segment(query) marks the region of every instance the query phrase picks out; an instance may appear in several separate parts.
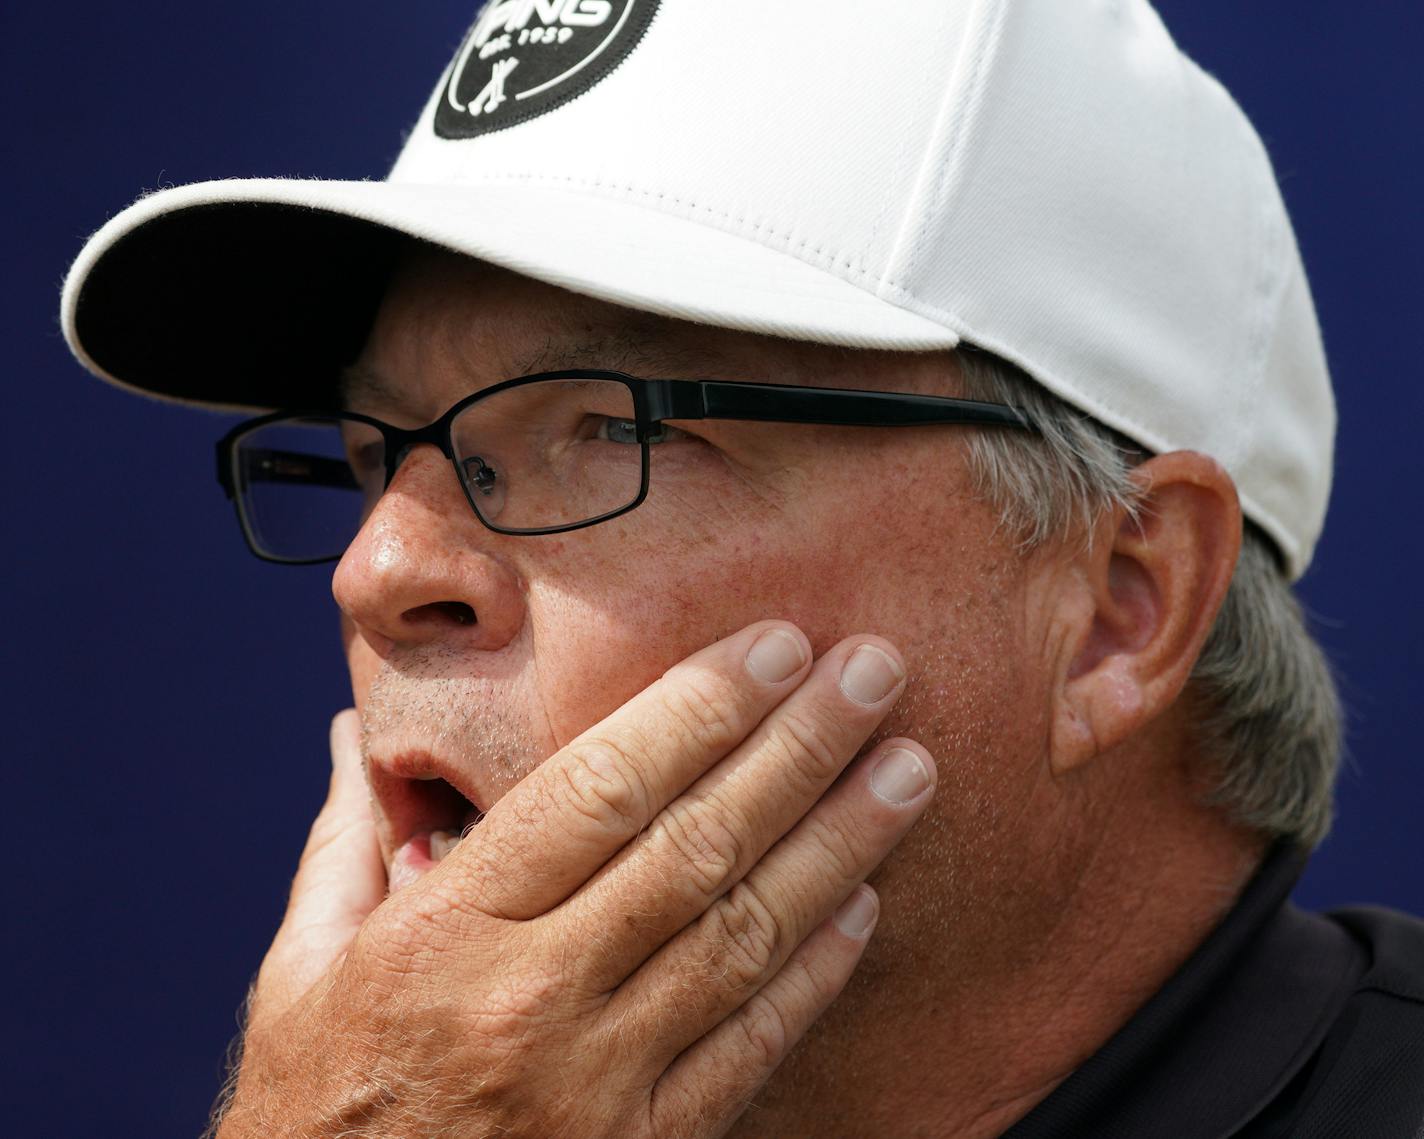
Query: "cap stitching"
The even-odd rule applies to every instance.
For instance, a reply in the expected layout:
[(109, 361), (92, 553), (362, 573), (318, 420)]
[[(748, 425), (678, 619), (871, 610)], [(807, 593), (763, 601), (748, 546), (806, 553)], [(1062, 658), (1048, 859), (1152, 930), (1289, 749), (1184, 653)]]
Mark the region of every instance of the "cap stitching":
[[(872, 271), (864, 266), (863, 251), (856, 260), (842, 250), (829, 248), (826, 244), (814, 244), (812, 238), (797, 239), (793, 234), (777, 228), (763, 220), (754, 220), (742, 214), (715, 207), (665, 191), (648, 190), (628, 184), (564, 175), (540, 174), (484, 174), (476, 181), (461, 183), (467, 185), (506, 183), (561, 184), (592, 189), (610, 190), (637, 198), (665, 202), (731, 223), (744, 235), (750, 233), (765, 233), (785, 245), (781, 251), (804, 250), (811, 252), (827, 264), (844, 268), (859, 278), (874, 278)], [(900, 287), (898, 282), (886, 280), (891, 287)]]

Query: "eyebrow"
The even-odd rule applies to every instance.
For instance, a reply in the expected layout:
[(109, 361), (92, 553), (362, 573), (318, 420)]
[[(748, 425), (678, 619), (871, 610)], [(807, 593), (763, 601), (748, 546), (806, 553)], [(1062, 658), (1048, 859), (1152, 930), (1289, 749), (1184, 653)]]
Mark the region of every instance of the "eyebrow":
[[(492, 378), (489, 383), (547, 371), (587, 368), (627, 372), (648, 377), (708, 378), (727, 367), (725, 356), (714, 349), (678, 348), (662, 343), (649, 332), (635, 326), (572, 340), (550, 337), (546, 342), (517, 358), (509, 375)], [(338, 406), (349, 410), (357, 400), (398, 407), (404, 398), (400, 384), (358, 361), (340, 369), (337, 385)]]
[(705, 350), (675, 349), (660, 339), (648, 325), (634, 324), (602, 333), (585, 335), (578, 339), (550, 337), (543, 345), (519, 358), (517, 366), (521, 375), (567, 367), (602, 367), (614, 370), (635, 371), (656, 371), (683, 370), (719, 360), (721, 355)]
[(336, 388), (338, 408), (352, 411), (354, 403), (364, 397), (377, 403), (392, 403), (396, 401), (395, 388), (382, 375), (358, 362), (343, 367), (339, 372)]

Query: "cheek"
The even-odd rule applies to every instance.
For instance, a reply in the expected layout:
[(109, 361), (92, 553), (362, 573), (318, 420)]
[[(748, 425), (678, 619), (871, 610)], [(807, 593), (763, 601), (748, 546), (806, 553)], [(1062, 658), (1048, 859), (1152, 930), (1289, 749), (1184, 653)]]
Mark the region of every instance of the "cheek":
[(534, 665), (544, 718), (559, 745), (598, 721), (689, 655), (759, 620), (775, 618), (793, 621), (806, 630), (818, 652), (834, 643), (832, 615), (843, 608), (824, 583), (842, 582), (827, 548), (810, 544), (778, 525), (753, 524), (727, 516), (673, 522), (642, 508), (625, 520), (600, 527), (583, 540), (566, 539), (528, 579), (528, 601)]
[[(856, 632), (883, 634), (902, 647), (913, 670), (927, 653), (944, 653), (942, 641), (976, 637), (974, 623), (962, 619), (974, 608), (975, 591), (930, 584), (963, 575), (941, 540), (927, 540), (924, 520), (902, 511), (866, 513), (841, 493), (803, 497), (795, 509), (773, 506), (751, 494), (690, 497), (665, 492), (625, 518), (541, 548), (541, 566), (531, 568), (528, 597), (537, 681), (546, 722), (559, 744), (596, 722), (691, 653), (760, 619), (788, 619), (806, 632), (818, 654)], [(981, 657), (980, 647), (956, 649), (967, 660)]]
[(747, 552), (734, 540), (690, 550), (662, 545), (657, 553), (624, 547), (625, 556), (605, 560), (575, 556), (569, 561), (580, 570), (568, 579), (550, 575), (531, 582), (528, 595), (533, 665), (545, 719), (556, 742), (561, 745), (637, 694), (679, 661), (757, 620), (776, 616), (797, 621), (794, 608), (775, 596), (784, 592), (759, 586), (760, 575), (747, 572)]

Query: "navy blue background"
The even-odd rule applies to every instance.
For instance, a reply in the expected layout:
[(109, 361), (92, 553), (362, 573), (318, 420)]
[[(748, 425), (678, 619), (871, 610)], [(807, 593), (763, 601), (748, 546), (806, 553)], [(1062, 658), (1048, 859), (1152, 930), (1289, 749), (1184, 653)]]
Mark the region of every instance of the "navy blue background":
[[(227, 421), (133, 399), (87, 378), (68, 356), (56, 325), (59, 283), (86, 235), (144, 189), (208, 178), (259, 175), (381, 176), (473, 14), (475, 0), (430, 0), (416, 7), (363, 1), (50, 3), (0, 9), (0, 205), (3, 209), (4, 546), (7, 881), (4, 1061), (5, 1134), (193, 1135), (201, 1128), (241, 997), (280, 916), (287, 880), (325, 785), (327, 719), (349, 699), (325, 570), (278, 570), (248, 558), (212, 474), (212, 442)], [(1370, 900), (1424, 912), (1418, 803), (1424, 786), (1410, 724), (1418, 706), (1419, 574), (1419, 309), (1424, 296), (1424, 167), (1417, 51), (1424, 38), (1424, 8), (1415, 3), (1306, 5), (1297, 0), (1164, 0), (1160, 7), (1186, 49), (1226, 82), (1257, 122), (1279, 167), (1319, 302), (1343, 406), (1337, 484), (1326, 540), (1303, 591), (1345, 682), (1353, 759), (1341, 787), (1341, 820), (1298, 891), (1312, 907)]]

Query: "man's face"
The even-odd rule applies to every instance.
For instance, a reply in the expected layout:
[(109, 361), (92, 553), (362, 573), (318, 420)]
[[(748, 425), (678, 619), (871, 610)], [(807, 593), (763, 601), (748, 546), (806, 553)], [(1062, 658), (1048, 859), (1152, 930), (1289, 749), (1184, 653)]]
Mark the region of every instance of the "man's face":
[[(941, 772), (937, 803), (876, 880), (887, 905), (880, 941), (898, 929), (916, 944), (975, 909), (984, 918), (986, 895), (1017, 876), (1005, 860), (1031, 856), (1038, 844), (1027, 839), (1045, 735), (1043, 625), (1026, 588), (1030, 571), (969, 485), (963, 453), (965, 428), (886, 429), (701, 421), (653, 447), (650, 495), (623, 518), (553, 536), (506, 536), (489, 531), (474, 517), (446, 459), (430, 446), (412, 451), (338, 568), (335, 580), (385, 857), (396, 887), (429, 866), (410, 838), (423, 827), (457, 825), (445, 786), (417, 778), (439, 774), (485, 810), (535, 766), (695, 650), (761, 618), (784, 618), (803, 628), (818, 653), (854, 632), (882, 634), (899, 647), (909, 668), (909, 688), (876, 738), (907, 734), (932, 750)], [(351, 405), (404, 427), (424, 424), (473, 391), (531, 371), (571, 367), (616, 368), (636, 374), (954, 394), (953, 357), (859, 352), (783, 341), (646, 316), (461, 259), (423, 255), (409, 263), (388, 292), (349, 393)], [(896, 915), (895, 892), (918, 895), (911, 912)]]

